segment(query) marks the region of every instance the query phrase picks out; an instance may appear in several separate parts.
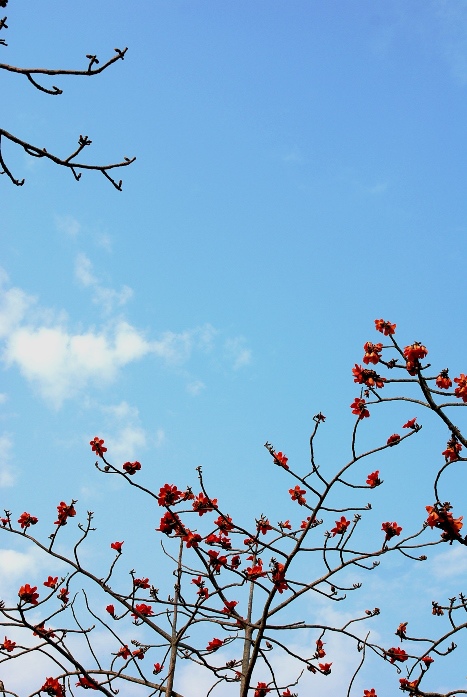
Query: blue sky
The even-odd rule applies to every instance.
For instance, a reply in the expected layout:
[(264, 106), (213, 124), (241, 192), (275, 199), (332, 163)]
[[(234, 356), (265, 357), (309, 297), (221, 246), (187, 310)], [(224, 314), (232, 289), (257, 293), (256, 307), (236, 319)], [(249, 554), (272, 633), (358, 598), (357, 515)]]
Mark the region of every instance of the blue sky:
[[(202, 463), (207, 480), (229, 509), (252, 519), (262, 511), (274, 517), (286, 483), (270, 483), (270, 462), (262, 444), (268, 439), (297, 464), (305, 463), (312, 415), (321, 410), (328, 416), (323, 446), (331, 470), (348, 455), (352, 421), (348, 406), (356, 394), (350, 370), (361, 359), (363, 342), (376, 339), (372, 320), (383, 317), (399, 324), (402, 343), (425, 341), (436, 369), (449, 366), (454, 374), (465, 371), (466, 215), (467, 7), (460, 1), (368, 2), (200, 1), (136, 3), (102, 0), (87, 11), (80, 5), (44, 0), (40, 10), (9, 0), (7, 48), (1, 47), (1, 61), (23, 66), (80, 67), (89, 51), (104, 61), (117, 48), (128, 46), (127, 57), (99, 77), (50, 79), (65, 91), (59, 98), (39, 93), (23, 78), (2, 74), (2, 128), (53, 152), (69, 154), (82, 133), (94, 141), (85, 154), (89, 162), (109, 162), (136, 155), (137, 162), (122, 171), (123, 193), (118, 192), (100, 175), (86, 172), (78, 184), (70, 174), (5, 144), (4, 155), (15, 176), (27, 178), (24, 187), (14, 188), (4, 175), (0, 180), (2, 297), (1, 501), (14, 511), (34, 509), (47, 515), (63, 499), (78, 498), (83, 508), (121, 507), (126, 514), (100, 520), (104, 532), (130, 538), (127, 492), (96, 477), (87, 443), (96, 433), (105, 438), (114, 461), (139, 459), (149, 485), (195, 483), (194, 468)], [(407, 523), (419, 524), (430, 488), (420, 483), (426, 471), (434, 473), (446, 434), (433, 423), (417, 444), (389, 453), (398, 470), (379, 499), (384, 514), (413, 503), (414, 487), (421, 486), (420, 500), (407, 513)], [(366, 425), (365, 437), (371, 444), (397, 430), (414, 413), (401, 406)], [(141, 518), (152, 526), (154, 511), (140, 511)], [(145, 546), (136, 534), (135, 551)]]

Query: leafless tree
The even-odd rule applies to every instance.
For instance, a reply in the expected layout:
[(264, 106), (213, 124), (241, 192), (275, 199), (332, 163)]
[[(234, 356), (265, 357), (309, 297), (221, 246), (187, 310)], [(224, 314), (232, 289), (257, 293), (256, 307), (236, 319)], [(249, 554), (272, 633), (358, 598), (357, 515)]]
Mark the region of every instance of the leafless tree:
[[(105, 165), (83, 163), (78, 159), (84, 149), (93, 143), (87, 135), (80, 135), (78, 139), (78, 146), (66, 157), (62, 157), (50, 152), (44, 147), (39, 147), (5, 130), (0, 127), (0, 160), (1, 174), (5, 174), (15, 186), (22, 186), (25, 180), (16, 178), (6, 163), (2, 148), (2, 141), (6, 140), (20, 146), (30, 157), (45, 158), (53, 162), (57, 165), (69, 169), (77, 181), (81, 178), (82, 171), (89, 170), (97, 171), (103, 174), (119, 192), (122, 188), (122, 180), (116, 180), (113, 175), (113, 170), (127, 166), (133, 162), (135, 158), (124, 157), (122, 161)], [(128, 48), (120, 49), (116, 48), (113, 56), (101, 65), (96, 55), (86, 54), (87, 67), (79, 70), (72, 69), (26, 68), (3, 63), (0, 63), (0, 69), (19, 75), (24, 75), (34, 88), (49, 95), (57, 96), (62, 94), (62, 90), (55, 85), (48, 87), (39, 79), (43, 76), (47, 77), (67, 75), (92, 77), (101, 73), (117, 61), (124, 59)], [(0, 31), (8, 29), (7, 17), (0, 18)], [(0, 0), (0, 7), (5, 9), (9, 0)], [(6, 47), (6, 40), (0, 37), (0, 45)]]

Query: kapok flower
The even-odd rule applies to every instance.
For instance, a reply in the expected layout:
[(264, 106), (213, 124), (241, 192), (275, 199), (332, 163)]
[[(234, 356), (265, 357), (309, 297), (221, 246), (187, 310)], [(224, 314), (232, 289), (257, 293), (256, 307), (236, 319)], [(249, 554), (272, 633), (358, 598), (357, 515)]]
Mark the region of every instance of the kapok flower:
[(373, 688), (369, 690), (364, 690), (364, 692), (363, 697), (377, 697), (376, 693), (374, 688)]
[(418, 679), (411, 681), (405, 678), (401, 678), (399, 679), (400, 685), (400, 689), (404, 691), (408, 691), (412, 692), (418, 688), (419, 683), (419, 679)]
[(232, 569), (237, 569), (241, 564), (241, 559), (239, 555), (237, 554), (238, 555), (233, 555), (230, 560), (230, 565)]
[(428, 352), (425, 346), (418, 342), (414, 342), (413, 344), (405, 347), (403, 353), (408, 363), (415, 363), (417, 360), (425, 358)]
[(268, 688), (267, 683), (262, 682), (258, 682), (258, 683), (255, 689), (254, 696), (255, 697), (266, 697), (266, 695), (270, 692), (270, 688)]
[(52, 629), (45, 629), (45, 621), (42, 621), (42, 622), (34, 627), (33, 637), (34, 636), (39, 636), (43, 638), (55, 638), (55, 634)]
[(0, 649), (2, 649), (8, 652), (12, 652), (14, 650), (16, 646), (16, 642), (14, 642), (10, 640), (5, 636), (4, 642), (0, 645)]
[(171, 535), (172, 531), (178, 534), (183, 534), (183, 527), (180, 518), (176, 514), (171, 511), (167, 511), (161, 519), (160, 522), (160, 526), (156, 530), (160, 531), (167, 535)]
[(306, 490), (302, 490), (299, 485), (296, 485), (293, 489), (289, 489), (289, 494), (291, 495), (291, 499), (292, 501), (296, 500), (300, 506), (306, 504), (306, 500), (303, 495), (304, 494), (306, 493)]
[(448, 389), (452, 386), (452, 382), (448, 374), (448, 369), (444, 369), (443, 371), (442, 369), (436, 379), (436, 386), (441, 389)]
[(208, 644), (206, 648), (207, 652), (213, 652), (217, 650), (223, 645), (223, 641), (221, 639), (217, 638), (213, 638)]
[(375, 320), (375, 329), (386, 336), (394, 334), (396, 329), (396, 324), (392, 324), (389, 322), (382, 319)]
[(414, 429), (412, 430), (417, 430), (420, 428), (416, 422), (417, 417), (414, 417), (406, 422), (403, 426), (403, 428)]
[(138, 659), (140, 660), (144, 659), (145, 651), (143, 648), (138, 648), (138, 649), (132, 652), (133, 657)]
[(359, 419), (367, 418), (370, 417), (370, 413), (365, 405), (365, 400), (357, 397), (350, 406), (353, 414), (357, 415)]
[(444, 611), (442, 607), (436, 602), (432, 600), (432, 615), (437, 616), (442, 616), (444, 615)]
[(223, 613), (228, 614), (232, 614), (236, 606), (237, 604), (238, 606), (238, 601), (225, 601), (224, 607), (222, 611)]
[(89, 689), (98, 690), (98, 683), (97, 683), (92, 679), (90, 679), (85, 676), (81, 676), (76, 684), (76, 687), (82, 687), (86, 689)]
[(402, 639), (407, 639), (406, 634), (408, 622), (404, 622), (399, 625), (395, 633), (398, 636)]
[(146, 589), (150, 587), (149, 579), (147, 578), (141, 579), (137, 578), (133, 578), (133, 585), (135, 589), (138, 588)]
[(153, 616), (154, 614), (152, 607), (146, 604), (142, 603), (141, 604), (137, 604), (135, 607), (136, 612), (140, 614), (138, 615), (132, 612), (132, 618), (133, 616), (136, 620), (139, 619), (139, 615), (141, 615), (147, 617)]
[(26, 584), (21, 586), (18, 592), (18, 595), (21, 601), (33, 605), (37, 605), (38, 603), (39, 594), (36, 592), (38, 587), (31, 587), (30, 584)]
[(69, 590), (66, 588), (61, 588), (57, 597), (65, 606), (69, 601)]
[(386, 654), (389, 658), (391, 663), (393, 664), (397, 661), (404, 662), (408, 659), (407, 653), (401, 648), (393, 647), (386, 651)]
[(316, 640), (316, 650), (315, 657), (318, 658), (324, 658), (326, 654), (323, 647), (324, 647), (324, 641), (323, 643), (321, 639), (317, 639), (319, 640)]
[(363, 359), (363, 362), (367, 365), (371, 363), (375, 365), (381, 360), (381, 352), (383, 348), (383, 344), (380, 343), (374, 344), (371, 342), (366, 342), (363, 347), (365, 352)]
[(338, 534), (342, 535), (346, 532), (348, 527), (349, 527), (351, 521), (346, 519), (343, 515), (340, 520), (336, 521), (335, 520), (336, 525), (335, 527), (331, 529), (331, 532), (333, 537), (337, 535)]
[(38, 520), (38, 518), (34, 516), (31, 516), (29, 513), (25, 512), (24, 513), (23, 512), (18, 520), (19, 525), (20, 523), (21, 528), (26, 530), (29, 526), (37, 524)]
[(272, 578), (275, 587), (281, 595), (284, 590), (288, 589), (289, 587), (285, 579), (285, 573), (284, 564), (277, 562), (275, 562), (273, 567)]
[(112, 543), (111, 543), (110, 547), (115, 550), (119, 553), (123, 552), (122, 551), (122, 546), (124, 542), (123, 541), (119, 542), (117, 541)]
[(228, 515), (220, 515), (213, 523), (221, 530), (226, 533), (231, 531), (234, 527), (232, 522), (232, 518)]
[(45, 692), (51, 697), (64, 697), (64, 691), (61, 685), (57, 679), (50, 677), (46, 679), (46, 680), (42, 687), (40, 688), (40, 692)]
[(119, 657), (123, 658), (125, 661), (131, 655), (131, 651), (129, 650), (128, 645), (123, 645), (119, 650), (116, 655)]
[(106, 611), (112, 616), (116, 615), (115, 614), (115, 609), (113, 604), (108, 604), (110, 605), (106, 606)]
[(443, 541), (449, 541), (451, 545), (453, 541), (460, 538), (460, 531), (463, 526), (462, 522), (463, 516), (455, 519), (450, 511), (450, 505), (448, 504), (440, 505), (435, 503), (435, 506), (426, 506), (426, 509), (429, 514), (426, 523), (431, 528), (436, 527), (444, 531), (441, 536)]
[(291, 530), (292, 528), (292, 526), (289, 519), (285, 521), (280, 521), (278, 522), (278, 526), (282, 529), (286, 529)]
[(58, 515), (58, 519), (54, 524), (59, 526), (63, 526), (67, 524), (68, 517), (73, 517), (77, 514), (74, 506), (75, 501), (68, 505), (63, 501), (57, 506)]
[(58, 577), (56, 577), (48, 576), (48, 579), (42, 584), (45, 586), (50, 588), (55, 589), (58, 584)]
[(271, 527), (269, 520), (267, 518), (261, 517), (257, 522), (257, 529), (261, 534), (266, 535), (268, 531), (272, 529), (272, 525)]
[(133, 462), (128, 462), (123, 463), (123, 469), (126, 473), (127, 474), (131, 476), (135, 474), (137, 471), (141, 470), (141, 463), (137, 461)]
[(458, 386), (455, 390), (455, 396), (461, 398), (464, 403), (467, 402), (467, 376), (464, 374), (460, 374), (459, 378), (455, 378), (454, 381)]
[(369, 474), (366, 480), (366, 484), (370, 486), (370, 488), (375, 488), (375, 487), (380, 485), (381, 484), (381, 480), (379, 478), (379, 470)]
[(186, 528), (185, 533), (182, 537), (183, 542), (185, 542), (187, 548), (193, 548), (197, 547), (202, 540), (202, 536), (197, 533), (195, 533), (190, 530)]
[(180, 500), (183, 495), (183, 492), (177, 489), (176, 485), (165, 484), (160, 490), (158, 497), (158, 502), (159, 506), (170, 506), (176, 504)]
[(428, 656), (424, 656), (421, 660), (425, 665), (428, 668), (434, 661), (434, 659), (432, 657)]
[[(246, 574), (248, 580), (253, 580), (257, 579), (266, 575), (266, 571), (263, 571), (262, 563), (261, 559), (258, 558), (253, 566), (247, 567), (245, 571), (245, 576)], [(249, 557), (249, 559), (253, 559), (253, 557)]]
[(287, 464), (288, 458), (280, 451), (274, 454), (274, 463), (286, 469), (289, 469), (289, 466)]
[(456, 460), (459, 458), (459, 454), (462, 449), (462, 445), (458, 442), (456, 437), (453, 435), (447, 443), (447, 448), (442, 453), (445, 457), (447, 462), (451, 462)]
[(382, 524), (382, 529), (386, 534), (385, 538), (385, 542), (395, 536), (399, 536), (403, 528), (399, 526), (396, 522), (386, 522)]
[(90, 441), (90, 444), (94, 453), (95, 451), (97, 455), (102, 458), (104, 453), (108, 450), (107, 449), (104, 445), (104, 439), (99, 439), (97, 435), (93, 440)]
[(208, 550), (209, 562), (210, 565), (216, 573), (220, 573), (221, 568), (226, 566), (227, 562), (227, 557), (224, 555), (220, 555), (219, 551), (213, 550)]
[(388, 438), (387, 443), (387, 445), (392, 446), (396, 445), (400, 440), (400, 435), (398, 434), (393, 434)]
[(331, 673), (331, 669), (332, 663), (319, 663), (318, 666), (321, 672), (325, 675), (327, 675)]
[(386, 381), (386, 379), (377, 374), (374, 370), (365, 369), (361, 366), (356, 363), (352, 371), (354, 378), (354, 382), (360, 384), (364, 384), (368, 387), (373, 388), (383, 388)]
[(217, 505), (217, 499), (210, 499), (201, 492), (193, 501), (192, 506), (193, 510), (197, 512), (201, 516), (208, 512), (213, 511)]
[(155, 663), (154, 666), (153, 674), (157, 675), (158, 674), (164, 669), (164, 665), (162, 665), (159, 663)]

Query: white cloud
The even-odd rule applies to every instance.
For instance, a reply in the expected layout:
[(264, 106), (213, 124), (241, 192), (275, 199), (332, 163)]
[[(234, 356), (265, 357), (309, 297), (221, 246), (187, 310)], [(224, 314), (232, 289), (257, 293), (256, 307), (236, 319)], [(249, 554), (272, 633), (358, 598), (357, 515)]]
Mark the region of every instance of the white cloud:
[(7, 401), (8, 397), (6, 393), (0, 393), (0, 404), (4, 404)]
[(237, 337), (235, 338), (227, 339), (224, 345), (227, 358), (231, 363), (234, 370), (237, 370), (250, 364), (252, 355), (251, 350), (246, 347), (246, 340), (242, 337)]
[(55, 224), (58, 230), (64, 233), (68, 236), (72, 238), (76, 238), (81, 230), (81, 225), (73, 216), (69, 215), (55, 215)]
[(190, 394), (194, 396), (195, 396), (201, 393), (206, 387), (206, 385), (200, 380), (193, 380), (188, 383), (186, 388), (189, 393)]
[(133, 296), (133, 291), (129, 286), (125, 285), (119, 291), (103, 286), (93, 272), (92, 261), (83, 253), (79, 253), (76, 259), (75, 266), (75, 277), (84, 287), (93, 289), (93, 302), (101, 306), (106, 313), (110, 314), (114, 308), (125, 305)]
[(0, 436), (0, 488), (4, 488), (12, 486), (15, 482), (15, 478), (11, 462), (11, 452), (13, 443), (9, 435), (5, 433)]
[(465, 576), (467, 569), (467, 555), (465, 549), (460, 544), (455, 547), (451, 547), (445, 552), (439, 554), (431, 560), (431, 571), (438, 580), (440, 580), (456, 576)]

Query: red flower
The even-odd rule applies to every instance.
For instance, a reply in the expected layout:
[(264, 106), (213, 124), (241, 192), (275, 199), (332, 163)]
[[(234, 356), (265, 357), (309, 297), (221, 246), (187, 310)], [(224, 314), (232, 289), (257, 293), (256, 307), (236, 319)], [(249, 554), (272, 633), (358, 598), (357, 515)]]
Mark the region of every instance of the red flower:
[(45, 692), (52, 697), (64, 697), (64, 692), (62, 686), (57, 679), (51, 677), (46, 679), (45, 683), (43, 685), (40, 689), (41, 692)]
[(5, 636), (5, 637), (4, 641), (2, 645), (0, 645), (0, 649), (2, 649), (8, 652), (12, 652), (16, 646), (16, 642), (14, 642), (10, 640)]
[(452, 382), (448, 374), (448, 369), (444, 369), (443, 371), (442, 369), (436, 379), (436, 386), (441, 389), (448, 389), (452, 386)]
[(421, 660), (425, 665), (427, 668), (431, 665), (430, 664), (434, 662), (434, 659), (429, 656), (426, 656), (421, 659)]
[(198, 534), (193, 532), (188, 529), (185, 529), (185, 533), (182, 538), (183, 542), (185, 542), (187, 548), (194, 547), (192, 548), (198, 547), (199, 543), (202, 541), (202, 537)]
[(55, 636), (54, 632), (50, 629), (46, 630), (44, 625), (44, 621), (38, 625), (37, 624), (34, 628), (33, 636), (39, 636), (45, 638), (54, 638)]
[(400, 435), (398, 434), (393, 434), (388, 438), (387, 443), (387, 445), (392, 446), (396, 445), (400, 440)]
[(220, 515), (213, 523), (221, 530), (226, 533), (230, 531), (234, 528), (231, 517), (228, 515), (224, 516)]
[(374, 687), (370, 690), (364, 690), (364, 697), (377, 697)]
[(111, 543), (110, 547), (115, 550), (119, 553), (121, 553), (122, 549), (123, 541), (121, 542), (116, 541), (116, 542)]
[(365, 342), (364, 347), (365, 354), (363, 358), (363, 362), (367, 365), (371, 363), (376, 365), (380, 361), (381, 357), (381, 352), (384, 346), (380, 343), (374, 344), (371, 342)]
[(223, 613), (228, 614), (232, 614), (235, 608), (238, 603), (238, 601), (225, 601), (225, 605), (222, 611)]
[(413, 344), (405, 347), (403, 352), (406, 359), (408, 363), (415, 363), (418, 359), (422, 359), (426, 357), (428, 351), (425, 346), (418, 342), (414, 342)]
[(459, 378), (454, 378), (454, 382), (459, 386), (455, 390), (455, 395), (460, 398), (461, 398), (464, 403), (467, 402), (467, 376), (464, 374), (460, 374)]
[(130, 476), (134, 475), (137, 471), (141, 470), (141, 466), (140, 462), (136, 461), (132, 463), (130, 462), (125, 462), (123, 466), (123, 470)]
[(136, 658), (140, 660), (144, 659), (145, 652), (143, 648), (140, 648), (132, 652), (132, 655)]
[(47, 582), (46, 580), (43, 584), (43, 585), (50, 588), (55, 589), (58, 584), (58, 577), (56, 577), (48, 576)]
[(21, 601), (28, 603), (32, 605), (37, 605), (38, 603), (39, 594), (36, 592), (38, 587), (32, 587), (28, 584), (24, 584), (26, 585), (21, 586), (18, 592), (18, 595)]
[(399, 536), (402, 530), (402, 527), (398, 526), (396, 522), (386, 522), (382, 524), (382, 530), (386, 533), (385, 542), (395, 536)]
[[(266, 575), (266, 571), (263, 571), (262, 563), (261, 559), (258, 558), (253, 566), (246, 568), (245, 573), (248, 579), (249, 580), (253, 580), (257, 579)], [(254, 559), (251, 556), (250, 559)]]
[(255, 689), (254, 696), (255, 697), (265, 697), (270, 691), (266, 683), (262, 682), (258, 682), (258, 683)]
[(285, 580), (285, 575), (284, 564), (275, 562), (272, 575), (272, 580), (276, 589), (277, 589), (280, 594), (282, 594), (284, 590), (290, 588)]
[(96, 690), (98, 689), (98, 685), (94, 680), (90, 679), (85, 676), (81, 676), (83, 677), (79, 677), (79, 679), (77, 683), (76, 684), (77, 687), (82, 687), (86, 689), (91, 689)]
[(240, 566), (241, 562), (241, 560), (239, 555), (235, 555), (231, 557), (230, 562), (231, 568), (236, 569)]
[(69, 517), (73, 517), (76, 515), (76, 511), (74, 508), (74, 501), (69, 505), (62, 501), (57, 507), (58, 515), (58, 520), (53, 524), (57, 525), (62, 526), (66, 525)]
[(219, 556), (219, 552), (214, 550), (208, 550), (208, 555), (210, 559), (209, 562), (215, 572), (219, 574), (221, 567), (226, 566), (227, 562), (227, 557), (223, 555)]
[(399, 625), (398, 628), (395, 633), (398, 636), (402, 639), (406, 639), (407, 624), (409, 623), (405, 622)]
[[(136, 612), (143, 616), (148, 617), (149, 617), (155, 614), (154, 613), (152, 607), (146, 604), (143, 603), (135, 605)], [(139, 618), (137, 614), (132, 613), (132, 618), (133, 616), (136, 620), (137, 619)]]
[(459, 454), (462, 449), (462, 445), (458, 442), (455, 436), (451, 436), (453, 437), (447, 442), (447, 446), (446, 450), (442, 452), (446, 459), (446, 460), (451, 462), (456, 460), (459, 458)]
[(316, 642), (317, 649), (315, 654), (315, 658), (323, 658), (326, 654), (324, 650), (324, 644), (321, 639), (317, 639)]
[(261, 534), (266, 535), (268, 531), (272, 529), (272, 527), (270, 524), (268, 519), (262, 518), (261, 519), (257, 521), (257, 529)]
[(418, 688), (419, 680), (417, 679), (413, 681), (409, 681), (409, 680), (405, 678), (401, 678), (399, 679), (400, 683), (400, 689), (403, 690), (412, 691), (412, 692)]
[(178, 488), (174, 485), (165, 484), (160, 490), (158, 497), (158, 502), (159, 506), (170, 506), (176, 504), (180, 500), (183, 495), (183, 492), (177, 489)]
[(283, 522), (278, 522), (278, 526), (283, 529), (287, 529), (291, 531), (292, 527), (289, 520), (287, 520)]
[(306, 500), (303, 495), (304, 494), (306, 493), (306, 490), (302, 490), (299, 485), (296, 485), (293, 489), (289, 489), (289, 494), (291, 495), (291, 499), (292, 501), (296, 500), (299, 504), (299, 505), (303, 505), (306, 504)]
[(392, 647), (385, 654), (390, 658), (390, 662), (393, 664), (397, 661), (404, 662), (408, 659), (408, 655), (404, 650), (400, 648)]
[[(34, 516), (31, 516), (29, 513), (25, 512), (19, 517), (18, 522), (22, 529), (27, 529), (30, 525), (34, 525), (38, 522), (38, 518)], [(7, 524), (8, 520), (7, 518), (6, 522)]]
[(396, 324), (392, 324), (389, 322), (382, 319), (377, 319), (379, 320), (375, 320), (375, 326), (376, 330), (382, 333), (386, 336), (394, 334), (396, 329)]
[(426, 523), (431, 528), (436, 527), (444, 531), (441, 536), (443, 541), (452, 541), (460, 538), (460, 531), (463, 526), (462, 520), (463, 515), (456, 519), (453, 518), (449, 504), (440, 505), (436, 504), (433, 506), (426, 506), (426, 509), (429, 514)]
[(90, 441), (90, 444), (94, 453), (95, 451), (97, 455), (102, 458), (104, 453), (108, 450), (107, 449), (103, 444), (104, 444), (104, 439), (99, 439), (97, 435), (93, 440)]
[(160, 522), (160, 527), (155, 529), (169, 535), (173, 532), (177, 534), (183, 534), (183, 527), (180, 518), (174, 513), (168, 510), (161, 519)]
[(61, 588), (57, 597), (58, 599), (63, 602), (64, 606), (68, 603), (69, 599), (69, 590), (66, 588)]
[(213, 511), (215, 506), (217, 506), (217, 499), (210, 500), (209, 498), (205, 497), (202, 491), (194, 500), (192, 506), (194, 511), (197, 511), (200, 516), (201, 516), (208, 512)]
[(403, 426), (403, 428), (408, 428), (416, 430), (419, 428), (418, 424), (416, 424), (416, 421), (417, 417), (414, 417), (414, 418), (407, 421)]
[(350, 406), (353, 414), (358, 415), (358, 418), (361, 419), (370, 417), (370, 413), (365, 405), (365, 400), (361, 398), (355, 398), (354, 402)]
[(131, 654), (131, 653), (128, 647), (128, 645), (123, 645), (119, 650), (117, 654), (117, 657), (122, 657), (125, 661)]
[(155, 663), (153, 673), (156, 675), (160, 673), (164, 668), (164, 666), (159, 663)]
[(364, 384), (368, 387), (373, 388), (383, 388), (386, 381), (386, 379), (378, 375), (374, 370), (370, 370), (362, 368), (363, 367), (356, 364), (352, 371), (354, 378), (354, 382), (360, 384)]
[(274, 454), (274, 463), (286, 469), (290, 469), (289, 468), (288, 464), (287, 466), (288, 458), (280, 451)]
[(216, 651), (218, 649), (223, 645), (223, 641), (217, 638), (213, 638), (208, 644), (206, 648), (207, 651), (212, 652)]
[(150, 587), (149, 580), (148, 578), (140, 579), (137, 578), (133, 579), (133, 584), (135, 589), (138, 588), (146, 589)]
[(305, 529), (308, 525), (309, 522), (311, 518), (311, 516), (308, 516), (306, 519), (301, 522), (301, 529)]
[(379, 478), (379, 470), (369, 474), (366, 480), (366, 484), (370, 486), (370, 488), (375, 488), (375, 487), (380, 485), (381, 484), (381, 480)]
[(341, 521), (334, 521), (336, 522), (336, 526), (335, 527), (331, 529), (332, 536), (336, 536), (337, 534), (344, 535), (347, 530), (350, 524), (350, 522), (351, 521), (347, 520), (343, 515), (340, 520)]
[(115, 614), (115, 609), (113, 604), (108, 604), (110, 605), (106, 606), (106, 611), (112, 616), (116, 615)]
[(319, 663), (318, 666), (320, 670), (323, 674), (327, 675), (331, 673), (331, 669), (332, 663)]
[(0, 518), (0, 521), (3, 527), (5, 527), (9, 522), (9, 518)]

